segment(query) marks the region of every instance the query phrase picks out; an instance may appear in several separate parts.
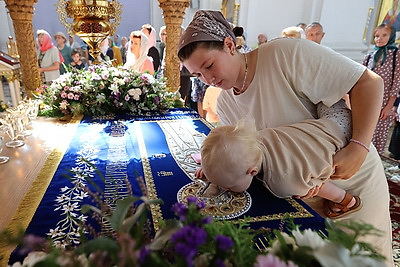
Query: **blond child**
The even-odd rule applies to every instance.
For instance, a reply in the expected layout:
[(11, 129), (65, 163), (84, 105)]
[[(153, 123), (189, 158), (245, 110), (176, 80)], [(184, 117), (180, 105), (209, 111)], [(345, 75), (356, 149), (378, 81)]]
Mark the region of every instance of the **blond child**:
[(317, 106), (320, 119), (307, 120), (289, 125), (257, 131), (254, 122), (242, 120), (238, 122), (236, 126), (222, 126), (213, 129), (204, 141), (201, 149), (202, 165), (202, 173), (212, 183), (225, 189), (237, 192), (248, 190), (254, 176), (261, 180), (266, 187), (275, 195), (279, 197), (310, 197), (315, 195), (324, 198), (324, 213), (331, 218), (338, 218), (361, 209), (362, 203), (360, 198), (351, 194), (329, 182), (330, 176), (334, 173), (333, 164), (333, 155), (348, 143), (351, 136), (351, 113), (344, 101), (340, 101), (329, 108), (321, 104)]

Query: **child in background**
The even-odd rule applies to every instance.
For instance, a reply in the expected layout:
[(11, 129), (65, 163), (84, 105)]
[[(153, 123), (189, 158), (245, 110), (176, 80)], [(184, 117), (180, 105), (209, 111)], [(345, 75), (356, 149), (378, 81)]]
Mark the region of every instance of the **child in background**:
[(254, 122), (250, 124), (242, 119), (236, 126), (222, 126), (213, 129), (204, 141), (201, 150), (201, 161), (202, 169), (195, 174), (199, 176), (205, 176), (212, 183), (222, 188), (236, 192), (241, 192), (248, 189), (254, 176), (261, 175), (260, 181), (275, 195), (279, 197), (303, 197), (318, 196), (324, 198), (324, 213), (331, 218), (339, 218), (347, 214), (355, 212), (361, 209), (362, 203), (360, 198), (351, 194), (329, 182), (329, 178), (334, 172), (332, 165), (333, 155), (350, 141), (357, 142), (351, 138), (351, 113), (342, 99), (329, 108), (322, 104), (318, 104), (318, 114), (320, 119), (309, 120), (284, 126), (257, 131)]
[(81, 59), (82, 55), (79, 49), (74, 49), (72, 52), (72, 57), (73, 61), (69, 64), (73, 67), (77, 69), (86, 69), (85, 63), (81, 61)]

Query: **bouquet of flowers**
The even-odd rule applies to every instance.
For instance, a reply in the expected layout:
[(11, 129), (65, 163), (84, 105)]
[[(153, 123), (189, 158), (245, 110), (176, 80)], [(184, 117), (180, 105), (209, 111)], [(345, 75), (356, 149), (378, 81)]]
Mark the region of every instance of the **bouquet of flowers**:
[(72, 114), (81, 114), (98, 116), (119, 113), (124, 113), (140, 115), (150, 111), (162, 111), (174, 107), (178, 107), (180, 104), (178, 93), (167, 92), (164, 79), (157, 79), (147, 73), (141, 73), (120, 67), (113, 67), (106, 65), (93, 65), (87, 70), (80, 70), (74, 69), (62, 75), (49, 86), (44, 85), (42, 88), (37, 89), (47, 107), (47, 113), (53, 116), (60, 116)]

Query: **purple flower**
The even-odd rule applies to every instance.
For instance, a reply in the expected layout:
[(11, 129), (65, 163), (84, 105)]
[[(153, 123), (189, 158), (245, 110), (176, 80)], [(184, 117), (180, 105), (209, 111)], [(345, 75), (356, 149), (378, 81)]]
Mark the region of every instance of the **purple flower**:
[(175, 252), (184, 257), (185, 257), (188, 266), (193, 266), (193, 259), (197, 252), (197, 248), (202, 245), (206, 242), (207, 235), (206, 231), (202, 228), (195, 226), (186, 226), (171, 236), (171, 243), (174, 244)]
[(159, 95), (158, 97), (157, 95), (154, 99), (155, 103), (158, 105), (160, 101)]
[(171, 210), (179, 217), (181, 221), (185, 221), (188, 209), (186, 205), (180, 202), (177, 203), (176, 203), (172, 206)]
[(214, 219), (210, 216), (207, 216), (202, 219), (202, 224), (210, 224), (213, 220)]
[(150, 255), (151, 251), (147, 245), (145, 246), (144, 246), (140, 249), (139, 254), (139, 262), (142, 263), (146, 260), (147, 256)]
[(216, 239), (217, 249), (221, 251), (226, 251), (230, 249), (234, 244), (231, 238), (227, 236), (221, 235), (217, 235), (215, 239)]

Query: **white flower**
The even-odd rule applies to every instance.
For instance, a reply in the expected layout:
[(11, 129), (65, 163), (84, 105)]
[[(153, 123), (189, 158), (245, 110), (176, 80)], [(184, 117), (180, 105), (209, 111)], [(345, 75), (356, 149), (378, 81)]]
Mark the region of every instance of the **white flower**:
[(114, 93), (118, 93), (119, 92), (119, 88), (118, 84), (114, 83), (112, 85), (111, 83), (110, 90), (113, 91)]
[(35, 252), (30, 252), (27, 257), (23, 260), (23, 262), (22, 266), (27, 267), (31, 267), (35, 266), (35, 264), (43, 260), (47, 255), (48, 254), (42, 251), (33, 251)]
[[(276, 255), (281, 251), (281, 244), (279, 241), (279, 239), (275, 239), (270, 249), (268, 250), (272, 253)], [(283, 232), (281, 234), (284, 239), (286, 243), (286, 244), (294, 246), (293, 247), (293, 249), (296, 249), (297, 247), (295, 240), (290, 236), (287, 233)]]
[(132, 89), (128, 90), (128, 94), (134, 98), (135, 100), (139, 100), (140, 98), (140, 96), (142, 93), (141, 89), (137, 88), (136, 89)]
[(313, 249), (317, 249), (325, 245), (326, 243), (321, 237), (318, 233), (310, 229), (303, 230), (303, 234), (300, 230), (296, 230), (292, 231), (292, 233), (295, 239), (298, 246), (304, 246), (309, 247)]
[(62, 110), (66, 110), (69, 105), (70, 104), (66, 101), (64, 99), (61, 103), (60, 101), (59, 108)]
[(96, 96), (96, 101), (99, 103), (104, 103), (105, 101), (105, 96), (102, 94), (100, 94)]
[(312, 251), (314, 256), (322, 266), (366, 266), (375, 267), (386, 266), (385, 263), (381, 262), (369, 257), (365, 256), (366, 257), (360, 256), (352, 256), (349, 250), (342, 246), (337, 244), (331, 243), (327, 243), (326, 245), (318, 249)]
[(151, 75), (147, 73), (144, 73), (141, 75), (141, 79), (142, 77), (143, 79), (148, 81), (148, 83), (152, 84), (153, 82), (154, 84), (155, 80), (154, 76)]

